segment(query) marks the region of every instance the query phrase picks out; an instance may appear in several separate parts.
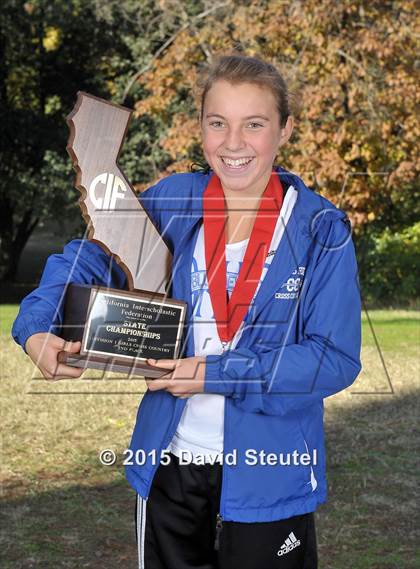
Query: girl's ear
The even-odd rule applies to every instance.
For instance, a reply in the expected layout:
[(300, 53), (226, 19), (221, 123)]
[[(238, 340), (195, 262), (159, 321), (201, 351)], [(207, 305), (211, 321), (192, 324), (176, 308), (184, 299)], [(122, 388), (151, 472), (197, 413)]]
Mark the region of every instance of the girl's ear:
[(291, 136), (293, 131), (294, 125), (294, 120), (292, 116), (289, 116), (284, 127), (281, 128), (281, 132), (279, 146), (281, 146), (287, 143)]

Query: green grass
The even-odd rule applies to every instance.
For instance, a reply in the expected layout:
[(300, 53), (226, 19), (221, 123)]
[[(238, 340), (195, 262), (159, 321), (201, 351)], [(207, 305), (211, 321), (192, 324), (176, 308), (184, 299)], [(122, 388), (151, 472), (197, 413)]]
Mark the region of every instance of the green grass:
[[(87, 379), (49, 383), (33, 374), (32, 364), (10, 337), (10, 327), (17, 310), (16, 305), (2, 305), (0, 309), (2, 335), (0, 347), (3, 355), (1, 408), (3, 441), (1, 476), (3, 530), (0, 565), (6, 569), (53, 568), (136, 568), (136, 554), (133, 517), (134, 495), (124, 478), (121, 456), (129, 441), (141, 395), (126, 394), (128, 382), (115, 377), (98, 380), (97, 374), (89, 374)], [(418, 353), (420, 314), (415, 311), (369, 311), (380, 350), (380, 355), (365, 314), (363, 318), (363, 371), (353, 387), (327, 400), (325, 414), (328, 454), (329, 501), (316, 514), (321, 569), (413, 569), (419, 565), (418, 536), (415, 524), (419, 467), (416, 430), (420, 396), (418, 381)], [(97, 453), (104, 448), (113, 448), (121, 459), (112, 467), (100, 466)], [(146, 385), (139, 379), (130, 383), (130, 390), (141, 392)], [(105, 387), (117, 394), (111, 395), (101, 394)], [(62, 394), (66, 391), (79, 391), (78, 395)]]
[(364, 313), (362, 317), (362, 324), (363, 346), (375, 346), (375, 335), (379, 345), (382, 350), (388, 350), (409, 351), (418, 350), (420, 342), (420, 313), (416, 311), (398, 310), (387, 311), (383, 310), (377, 310), (373, 311), (368, 311), (368, 314)]
[(0, 306), (0, 333), (6, 335), (10, 334), (10, 331), (14, 320), (18, 312), (18, 305), (12, 304), (4, 304)]

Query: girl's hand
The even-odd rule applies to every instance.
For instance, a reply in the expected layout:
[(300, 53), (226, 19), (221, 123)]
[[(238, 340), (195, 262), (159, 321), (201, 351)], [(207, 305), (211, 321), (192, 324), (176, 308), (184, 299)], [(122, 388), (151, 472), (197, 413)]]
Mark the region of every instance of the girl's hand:
[(155, 391), (163, 389), (181, 398), (185, 398), (191, 395), (204, 392), (205, 366), (205, 356), (196, 356), (188, 358), (171, 360), (171, 359), (156, 360), (152, 359), (147, 359), (147, 364), (153, 366), (160, 368), (165, 368), (171, 371), (158, 379), (150, 379), (146, 378), (147, 385), (150, 391)]
[(28, 355), (41, 372), (45, 379), (53, 380), (80, 377), (84, 370), (66, 365), (58, 362), (57, 357), (60, 351), (65, 350), (74, 353), (79, 353), (81, 346), (81, 342), (67, 342), (63, 339), (51, 333), (37, 333), (30, 336), (26, 342), (25, 348)]

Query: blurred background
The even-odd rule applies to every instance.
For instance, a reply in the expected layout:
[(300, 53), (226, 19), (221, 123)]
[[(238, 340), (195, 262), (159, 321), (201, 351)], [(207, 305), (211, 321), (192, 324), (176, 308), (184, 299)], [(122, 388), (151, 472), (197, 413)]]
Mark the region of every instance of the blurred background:
[[(119, 164), (138, 192), (171, 172), (189, 171), (192, 163), (203, 163), (198, 126), (199, 94), (196, 79), (216, 55), (236, 49), (265, 58), (279, 66), (291, 86), (296, 125), (292, 140), (281, 152), (276, 163), (299, 174), (310, 187), (329, 198), (351, 217), (359, 265), (363, 312), (363, 371), (353, 388), (326, 401), (326, 412), (330, 500), (317, 515), (321, 569), (412, 568), (420, 566), (420, 554), (416, 546), (417, 483), (416, 434), (419, 397), (419, 285), (420, 229), (418, 178), (418, 20), (415, 1), (307, 0), (240, 1), (138, 0), (2, 0), (0, 24), (0, 219), (0, 302), (2, 363), (3, 455), (1, 475), (3, 508), (2, 568), (93, 567), (135, 567), (134, 496), (124, 479), (122, 463), (144, 382), (88, 373), (83, 380), (44, 383), (9, 334), (21, 298), (38, 284), (47, 255), (61, 251), (67, 240), (85, 234), (67, 148), (68, 129), (65, 120), (81, 90), (132, 108), (134, 112)], [(102, 448), (113, 448), (121, 458), (113, 467), (102, 467), (97, 456)]]

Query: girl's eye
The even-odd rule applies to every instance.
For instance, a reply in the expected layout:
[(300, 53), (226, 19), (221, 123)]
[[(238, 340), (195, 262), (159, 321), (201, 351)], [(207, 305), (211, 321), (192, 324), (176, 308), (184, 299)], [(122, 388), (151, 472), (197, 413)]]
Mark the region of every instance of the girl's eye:
[[(213, 121), (209, 123), (210, 126), (215, 128), (218, 129), (225, 127), (225, 123), (219, 120), (215, 121)], [(254, 121), (247, 124), (247, 128), (256, 129), (263, 127), (264, 125), (260, 123)]]
[(210, 121), (210, 126), (212, 126), (216, 128), (220, 128), (222, 125), (223, 127), (223, 125), (222, 121), (212, 121), (211, 123)]

